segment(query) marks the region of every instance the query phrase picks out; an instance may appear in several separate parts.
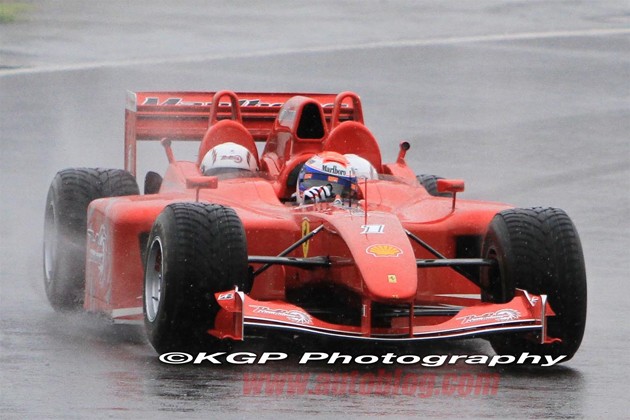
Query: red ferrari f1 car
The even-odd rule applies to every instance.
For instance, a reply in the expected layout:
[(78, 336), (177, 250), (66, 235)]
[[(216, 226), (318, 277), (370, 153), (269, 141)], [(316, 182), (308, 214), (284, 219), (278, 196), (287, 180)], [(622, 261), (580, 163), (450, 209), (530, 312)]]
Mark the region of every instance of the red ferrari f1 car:
[[(79, 309), (104, 314), (117, 323), (144, 323), (149, 340), (158, 352), (224, 344), (232, 340), (243, 340), (254, 331), (272, 329), (376, 341), (414, 341), (480, 336), (488, 338), (499, 354), (565, 355), (568, 361), (578, 349), (583, 336), (586, 314), (586, 275), (579, 237), (567, 213), (555, 208), (514, 208), (508, 205), (460, 199), (464, 181), (415, 174), (404, 161), (411, 144), (402, 141), (395, 163), (383, 163), (378, 143), (364, 123), (360, 99), (355, 93), (323, 94), (241, 93), (223, 91), (215, 93), (169, 92), (128, 93), (124, 148), (125, 170), (77, 168), (58, 171), (49, 189), (45, 215), (44, 268), (47, 297), (55, 310)], [(164, 175), (148, 172), (142, 195), (135, 180), (137, 141), (158, 141), (163, 145), (169, 166)], [(170, 145), (174, 141), (200, 141), (197, 161), (178, 161)]]

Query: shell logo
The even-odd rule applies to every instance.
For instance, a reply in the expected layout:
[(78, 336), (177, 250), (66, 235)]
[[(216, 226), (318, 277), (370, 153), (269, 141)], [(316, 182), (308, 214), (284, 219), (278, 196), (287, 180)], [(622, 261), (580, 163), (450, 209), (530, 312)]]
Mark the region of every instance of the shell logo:
[(403, 253), (402, 249), (396, 246), (388, 244), (376, 244), (372, 245), (366, 249), (366, 252), (376, 257), (397, 257)]

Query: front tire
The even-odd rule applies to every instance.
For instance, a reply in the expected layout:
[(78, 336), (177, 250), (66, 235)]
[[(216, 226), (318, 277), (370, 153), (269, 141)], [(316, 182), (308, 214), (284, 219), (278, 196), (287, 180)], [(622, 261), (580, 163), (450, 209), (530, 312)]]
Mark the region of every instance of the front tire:
[(586, 322), (587, 288), (584, 260), (579, 236), (570, 218), (563, 210), (552, 208), (508, 209), (499, 213), (492, 220), (485, 238), (482, 252), (483, 258), (496, 259), (497, 267), (481, 269), (482, 300), (493, 302), (507, 302), (514, 297), (515, 287), (538, 295), (547, 294), (549, 303), (556, 315), (547, 318), (547, 335), (563, 341), (542, 345), (538, 338), (525, 335), (500, 335), (491, 337), (490, 341), (496, 353), (518, 355), (524, 352), (555, 357), (565, 355), (563, 362), (572, 358), (581, 344)]
[(236, 285), (240, 285), (248, 279), (247, 245), (243, 225), (234, 210), (219, 205), (199, 203), (175, 203), (166, 207), (155, 221), (148, 242), (144, 281), (144, 316), (147, 335), (154, 348), (160, 353), (171, 351), (190, 351), (211, 347), (221, 347), (225, 342), (210, 336), (206, 331), (212, 328), (219, 306), (215, 299), (215, 293), (232, 289)]
[(126, 171), (115, 169), (72, 168), (59, 171), (51, 183), (46, 200), (43, 255), (45, 292), (50, 303), (55, 310), (62, 311), (79, 309), (83, 304), (85, 281), (87, 210), (91, 201), (99, 198), (140, 194), (134, 177)]

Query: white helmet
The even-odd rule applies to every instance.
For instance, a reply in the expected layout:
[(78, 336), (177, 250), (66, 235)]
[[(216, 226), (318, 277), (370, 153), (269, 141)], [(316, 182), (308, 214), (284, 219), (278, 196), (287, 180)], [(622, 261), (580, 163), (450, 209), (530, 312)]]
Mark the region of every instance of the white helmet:
[(217, 175), (223, 173), (232, 172), (249, 171), (254, 172), (258, 170), (256, 160), (250, 151), (243, 146), (232, 142), (227, 142), (216, 146), (208, 151), (201, 162), (200, 169), (203, 174), (207, 176)]
[(367, 160), (355, 154), (345, 154), (346, 159), (348, 160), (353, 171), (355, 176), (359, 179), (365, 178), (370, 180), (374, 179), (378, 179), (378, 174), (376, 168)]

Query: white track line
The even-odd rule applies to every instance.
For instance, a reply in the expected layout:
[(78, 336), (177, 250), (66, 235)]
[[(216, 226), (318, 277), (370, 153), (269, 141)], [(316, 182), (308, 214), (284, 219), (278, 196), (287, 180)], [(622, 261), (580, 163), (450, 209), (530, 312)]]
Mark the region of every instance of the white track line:
[(125, 60), (118, 60), (47, 66), (6, 70), (0, 70), (0, 77), (55, 72), (88, 70), (92, 69), (146, 65), (156, 65), (186, 63), (193, 63), (232, 59), (242, 59), (310, 53), (322, 53), (389, 48), (414, 47), (441, 45), (451, 45), (486, 42), (499, 42), (542, 39), (580, 37), (588, 37), (630, 34), (630, 28), (617, 28), (613, 29), (592, 29), (568, 31), (534, 32), (456, 37), (436, 38), (409, 40), (396, 40), (355, 44), (278, 49), (228, 54), (201, 54), (182, 57), (180, 56), (165, 58), (152, 58)]

